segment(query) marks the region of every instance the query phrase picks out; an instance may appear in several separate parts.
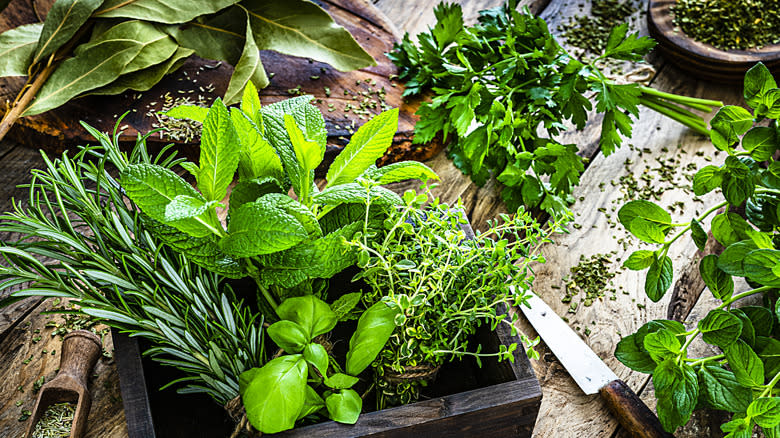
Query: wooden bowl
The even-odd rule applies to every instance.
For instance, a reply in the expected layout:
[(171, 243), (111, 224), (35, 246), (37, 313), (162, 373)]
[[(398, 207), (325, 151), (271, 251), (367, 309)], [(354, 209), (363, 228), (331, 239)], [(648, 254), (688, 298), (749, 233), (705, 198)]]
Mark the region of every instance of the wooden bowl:
[(671, 8), (677, 0), (649, 0), (648, 25), (650, 35), (659, 43), (657, 48), (664, 57), (681, 69), (693, 74), (696, 78), (729, 83), (741, 82), (746, 71), (758, 62), (762, 62), (775, 74), (780, 73), (780, 44), (767, 45), (761, 48), (742, 50), (721, 50), (711, 45), (694, 40), (680, 30), (675, 30)]

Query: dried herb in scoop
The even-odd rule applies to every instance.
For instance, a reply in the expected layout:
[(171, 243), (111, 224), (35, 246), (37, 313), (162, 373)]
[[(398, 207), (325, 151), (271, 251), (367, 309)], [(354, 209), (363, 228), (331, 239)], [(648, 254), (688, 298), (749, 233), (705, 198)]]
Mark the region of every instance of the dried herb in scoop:
[(696, 40), (726, 50), (754, 48), (780, 42), (780, 3), (776, 0), (678, 0), (672, 9), (675, 17), (674, 23), (686, 34)]

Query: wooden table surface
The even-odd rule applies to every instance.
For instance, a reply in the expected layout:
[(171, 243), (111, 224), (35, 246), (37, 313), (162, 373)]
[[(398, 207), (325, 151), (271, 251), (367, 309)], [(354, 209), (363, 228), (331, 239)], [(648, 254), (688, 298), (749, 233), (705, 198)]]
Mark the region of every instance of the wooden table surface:
[[(696, 249), (690, 239), (682, 239), (669, 252), (675, 267), (675, 288), (658, 303), (652, 303), (643, 292), (644, 274), (620, 269), (620, 260), (644, 245), (629, 236), (613, 218), (627, 196), (619, 178), (633, 175), (643, 187), (642, 175), (665, 172), (682, 186), (689, 184), (684, 178), (682, 169), (692, 163), (701, 167), (706, 161), (718, 164), (726, 157), (715, 155), (710, 142), (675, 122), (642, 108), (631, 139), (625, 141), (623, 147), (607, 158), (597, 151), (601, 117), (593, 117), (583, 131), (565, 133), (560, 140), (578, 145), (589, 164), (574, 195), (579, 201), (572, 207), (578, 226), (543, 249), (547, 263), (537, 267), (536, 292), (577, 330), (600, 357), (652, 407), (654, 403), (650, 379), (623, 366), (612, 356), (617, 342), (649, 320), (671, 317), (684, 321), (692, 314), (702, 315), (714, 305), (696, 273)], [(42, 377), (52, 378), (59, 363), (60, 340), (45, 325), (52, 316), (41, 314), (51, 308), (51, 302), (30, 298), (0, 311), (0, 437), (20, 437), (27, 423), (19, 420), (23, 410), (31, 410), (35, 400), (34, 383)], [(541, 360), (532, 362), (542, 387), (544, 396), (534, 435), (538, 437), (622, 437), (623, 433), (598, 396), (585, 396), (550, 352), (540, 344)], [(497, 195), (494, 180), (480, 188), (459, 172), (442, 153), (427, 162), (446, 182), (435, 190), (446, 203), (462, 197), (473, 225), (478, 228), (505, 209)], [(117, 438), (127, 437), (115, 365), (110, 358), (99, 360), (90, 384), (94, 400), (86, 437)], [(570, 305), (561, 301), (565, 293), (565, 279), (581, 257), (607, 253), (614, 262), (610, 268), (616, 275), (611, 281), (618, 292), (587, 307), (580, 305), (577, 314), (566, 313)], [(724, 101), (728, 104), (741, 104), (741, 89), (699, 81), (651, 55), (651, 62), (656, 72), (651, 76), (651, 86), (666, 91)], [(14, 187), (29, 180), (29, 170), (42, 164), (38, 152), (6, 141), (0, 143), (0, 212), (12, 209), (12, 198), (23, 199), (25, 192)], [(434, 23), (432, 8), (439, 0), (373, 0), (374, 4), (402, 31), (419, 32)], [(552, 0), (541, 13), (555, 34), (558, 26), (576, 14), (588, 13), (589, 2), (582, 0)], [(722, 436), (717, 426), (723, 420), (719, 414), (706, 412), (676, 433), (678, 437)], [(713, 200), (704, 196), (703, 202), (690, 202), (694, 195), (680, 188), (664, 191), (658, 203), (667, 206), (683, 201), (689, 210), (675, 215), (675, 219), (687, 220)], [(502, 4), (502, 0), (461, 0), (467, 19), (475, 20), (477, 10)], [(636, 20), (638, 30), (647, 34), (643, 15)], [(533, 330), (521, 322), (521, 329), (535, 337)], [(105, 346), (112, 346), (108, 337)], [(0, 241), (9, 237), (0, 235)]]

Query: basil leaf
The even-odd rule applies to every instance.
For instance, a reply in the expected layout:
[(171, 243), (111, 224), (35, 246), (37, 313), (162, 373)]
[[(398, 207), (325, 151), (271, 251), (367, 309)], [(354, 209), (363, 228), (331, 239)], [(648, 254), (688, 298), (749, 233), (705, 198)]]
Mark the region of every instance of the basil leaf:
[(349, 143), (338, 155), (329, 168), (326, 176), (327, 182), (327, 188), (341, 184), (354, 182), (357, 177), (382, 157), (391, 145), (394, 136), (398, 128), (398, 109), (392, 109), (383, 112), (373, 118), (359, 128), (352, 136)]
[(242, 400), (249, 422), (257, 429), (263, 433), (270, 434), (279, 432), (293, 428), (298, 417), (304, 406), (307, 384), (306, 380), (307, 372), (306, 362), (300, 354), (282, 356), (270, 361), (257, 371), (250, 370), (244, 380), (251, 379), (242, 393)]
[(287, 320), (293, 321), (301, 325), (312, 339), (319, 335), (329, 332), (334, 328), (337, 322), (336, 316), (330, 308), (327, 303), (312, 295), (289, 298), (277, 307), (277, 313), (280, 318)]
[(668, 256), (664, 256), (662, 261), (655, 257), (648, 271), (645, 282), (645, 291), (648, 297), (654, 302), (658, 302), (664, 295), (670, 287), (672, 283), (673, 271), (672, 261)]
[(346, 370), (349, 375), (357, 376), (372, 363), (394, 331), (396, 327), (394, 320), (399, 311), (382, 302), (377, 302), (366, 310), (359, 319), (357, 327), (349, 343), (350, 348), (346, 358)]
[(329, 357), (325, 347), (317, 343), (309, 343), (304, 348), (302, 352), (303, 356), (307, 363), (316, 368), (321, 376), (326, 376), (329, 364)]
[(326, 407), (330, 418), (337, 422), (347, 424), (354, 424), (356, 423), (362, 409), (362, 400), (358, 393), (351, 389), (343, 389), (338, 392), (328, 395), (325, 400)]
[(732, 372), (724, 369), (716, 365), (706, 364), (698, 370), (699, 384), (700, 390), (705, 399), (713, 408), (727, 411), (735, 413), (745, 411), (752, 400), (752, 394), (749, 388), (741, 386)]
[(724, 351), (729, 364), (733, 371), (738, 383), (747, 387), (756, 387), (764, 384), (764, 369), (763, 364), (757, 355), (748, 344), (741, 340), (740, 339), (728, 346)]
[(329, 387), (335, 389), (346, 389), (350, 388), (360, 380), (356, 377), (341, 373), (337, 373), (325, 379), (325, 384)]
[(710, 344), (725, 347), (736, 341), (739, 337), (742, 331), (742, 323), (738, 317), (724, 310), (716, 309), (709, 312), (698, 324), (698, 328), (702, 332), (704, 341)]
[(265, 331), (277, 345), (288, 353), (300, 353), (311, 340), (308, 334), (303, 327), (295, 322), (286, 320), (282, 320), (270, 325)]
[(324, 401), (316, 391), (311, 386), (307, 385), (305, 392), (304, 404), (302, 409), (298, 416), (297, 421), (305, 417), (315, 413), (322, 409), (325, 405)]
[(730, 297), (734, 290), (733, 278), (718, 267), (718, 256), (713, 254), (709, 254), (700, 261), (699, 270), (702, 279), (707, 287), (714, 296), (719, 299), (724, 300)]

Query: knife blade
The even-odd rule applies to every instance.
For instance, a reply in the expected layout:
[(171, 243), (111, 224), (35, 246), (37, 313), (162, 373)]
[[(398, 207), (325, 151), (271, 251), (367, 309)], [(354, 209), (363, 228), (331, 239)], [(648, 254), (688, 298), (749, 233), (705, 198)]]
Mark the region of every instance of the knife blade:
[(634, 437), (643, 438), (668, 438), (674, 436), (664, 430), (657, 417), (641, 400), (593, 351), (544, 301), (534, 294), (527, 301), (531, 308), (521, 305), (520, 309), (548, 347), (570, 374), (579, 387), (588, 395), (599, 393), (622, 426)]

